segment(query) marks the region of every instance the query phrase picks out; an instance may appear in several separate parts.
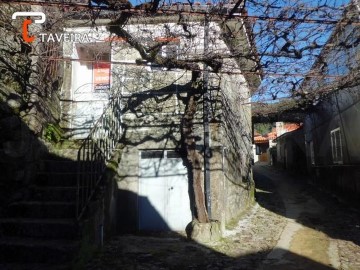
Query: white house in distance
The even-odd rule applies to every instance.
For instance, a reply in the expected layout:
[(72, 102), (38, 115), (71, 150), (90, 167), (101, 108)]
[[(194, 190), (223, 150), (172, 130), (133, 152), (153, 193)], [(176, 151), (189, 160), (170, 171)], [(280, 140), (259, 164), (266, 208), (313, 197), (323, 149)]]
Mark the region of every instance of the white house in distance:
[[(142, 61), (139, 52), (129, 45), (127, 41), (109, 33), (104, 25), (110, 22), (105, 18), (99, 18), (97, 27), (93, 28), (77, 20), (69, 21), (65, 31), (87, 35), (90, 42), (64, 42), (64, 55), (66, 59), (62, 92), (63, 96), (63, 127), (73, 134), (74, 139), (84, 138), (106, 107), (109, 99), (116, 97), (120, 100), (117, 108), (120, 113), (122, 138), (118, 146), (119, 163), (115, 180), (117, 184), (112, 212), (117, 222), (118, 229), (122, 231), (137, 230), (168, 230), (183, 231), (193, 217), (194, 203), (188, 171), (179, 152), (181, 141), (180, 128), (192, 75), (190, 71), (175, 68), (170, 69)], [(210, 98), (210, 127), (209, 131), (211, 155), (210, 161), (210, 192), (207, 197), (211, 204), (211, 218), (221, 221), (224, 225), (240, 214), (252, 199), (253, 185), (251, 166), (252, 149), (251, 144), (251, 109), (249, 101), (252, 89), (258, 86), (261, 78), (257, 75), (241, 74), (242, 68), (249, 69), (255, 64), (251, 61), (231, 58), (233, 51), (246, 53), (252, 51), (256, 53), (255, 48), (251, 42), (249, 29), (240, 18), (227, 21), (224, 25), (215, 19), (205, 24), (203, 15), (181, 15), (187, 27), (179, 22), (179, 14), (173, 13), (156, 16), (131, 19), (124, 29), (143, 44), (150, 47), (166, 41), (159, 52), (165, 58), (196, 61), (201, 56), (213, 54), (225, 55), (220, 73), (209, 72), (207, 79)], [(203, 97), (198, 101), (194, 124), (197, 146), (202, 154), (204, 146)], [(227, 12), (234, 6), (222, 7), (222, 12)], [(203, 77), (205, 67), (200, 61), (201, 72)], [(209, 6), (197, 6), (198, 9), (208, 10)], [(179, 5), (168, 9), (180, 9)]]

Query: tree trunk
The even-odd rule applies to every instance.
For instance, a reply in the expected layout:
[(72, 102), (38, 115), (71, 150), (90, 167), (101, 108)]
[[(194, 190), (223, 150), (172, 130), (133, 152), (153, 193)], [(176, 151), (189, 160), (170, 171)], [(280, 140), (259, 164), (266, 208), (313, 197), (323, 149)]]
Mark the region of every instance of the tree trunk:
[(182, 123), (181, 133), (183, 150), (184, 148), (186, 155), (186, 162), (188, 166), (189, 175), (189, 179), (193, 186), (194, 197), (195, 207), (195, 215), (200, 223), (204, 223), (209, 222), (207, 211), (205, 205), (205, 198), (204, 193), (202, 187), (203, 178), (202, 167), (202, 159), (196, 148), (196, 142), (195, 137), (193, 133), (193, 124), (194, 116), (196, 112), (197, 102), (196, 94), (190, 91), (189, 94)]

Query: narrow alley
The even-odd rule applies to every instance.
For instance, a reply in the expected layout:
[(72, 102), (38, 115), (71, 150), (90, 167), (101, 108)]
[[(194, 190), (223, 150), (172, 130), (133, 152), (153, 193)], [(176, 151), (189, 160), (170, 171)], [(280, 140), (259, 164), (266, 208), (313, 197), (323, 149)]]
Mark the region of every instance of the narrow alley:
[(222, 241), (206, 246), (187, 240), (185, 236), (180, 234), (146, 235), (121, 235), (106, 243), (102, 251), (86, 265), (86, 269), (207, 269), (356, 269), (360, 269), (360, 213), (354, 209), (323, 192), (305, 183), (305, 179), (294, 178), (282, 171), (258, 162), (254, 167), (254, 176), (256, 184), (256, 201), (237, 222), (228, 227), (225, 232)]
[(161, 0), (36, 0), (0, 1), (0, 270), (69, 270), (248, 269), (252, 270), (339, 269), (360, 270), (360, 0), (209, 0), (205, 1)]

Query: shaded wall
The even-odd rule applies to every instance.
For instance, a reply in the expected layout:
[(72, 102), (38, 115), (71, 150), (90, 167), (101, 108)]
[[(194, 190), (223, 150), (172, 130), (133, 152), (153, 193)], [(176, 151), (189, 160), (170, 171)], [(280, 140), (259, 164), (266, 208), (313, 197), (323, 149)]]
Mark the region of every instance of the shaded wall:
[(28, 127), (19, 116), (15, 115), (11, 108), (5, 102), (0, 102), (0, 186), (0, 217), (1, 215), (1, 208), (9, 203), (14, 199), (19, 200), (27, 197), (27, 187), (29, 187), (36, 174), (37, 168), (37, 164), (40, 159), (47, 151), (46, 147)]
[[(60, 116), (59, 88), (62, 81), (62, 69), (57, 61), (48, 61), (40, 58), (41, 56), (50, 57), (58, 57), (60, 48), (58, 43), (41, 43), (37, 38), (30, 47), (17, 38), (17, 33), (12, 29), (21, 29), (22, 19), (6, 21), (10, 25), (1, 28), (0, 37), (0, 71), (0, 178), (0, 204), (15, 195), (20, 199), (26, 195), (25, 188), (30, 185), (36, 173), (37, 164), (41, 157), (47, 150), (45, 144), (39, 137), (46, 138), (50, 141), (56, 138), (53, 130), (49, 125), (57, 126)], [(31, 6), (12, 3), (9, 5), (2, 5), (2, 15), (10, 17), (15, 11), (41, 11), (45, 12), (54, 10), (50, 7)], [(47, 19), (49, 24), (55, 23), (57, 15)]]
[(276, 139), (277, 143), (276, 148), (277, 148), (277, 152), (276, 165), (285, 169), (295, 172), (299, 174), (306, 174), (306, 156), (304, 138), (304, 132), (302, 128), (292, 132), (286, 133)]
[[(253, 200), (253, 191), (254, 187), (252, 175), (251, 165), (253, 157), (252, 146), (252, 137), (251, 106), (247, 103), (250, 92), (247, 83), (242, 76), (224, 75), (221, 82), (221, 97), (222, 111), (220, 123), (218, 129), (212, 128), (211, 139), (212, 147), (219, 147), (216, 164), (212, 170), (214, 173), (217, 172), (217, 178), (212, 177), (212, 198), (214, 207), (212, 212), (213, 218), (222, 221), (223, 225), (238, 217), (248, 206)], [(222, 173), (219, 172), (222, 165)], [(220, 155), (223, 160), (220, 160)]]
[[(308, 170), (313, 177), (313, 182), (321, 186), (342, 194), (349, 198), (353, 198), (359, 201), (360, 187), (359, 185), (360, 181), (360, 124), (360, 87), (353, 87), (355, 88), (346, 89), (334, 94), (327, 100), (317, 105), (311, 113), (307, 115), (304, 125), (307, 151), (307, 160)], [(342, 163), (334, 162), (331, 147), (331, 131), (338, 128), (341, 130), (341, 139)]]

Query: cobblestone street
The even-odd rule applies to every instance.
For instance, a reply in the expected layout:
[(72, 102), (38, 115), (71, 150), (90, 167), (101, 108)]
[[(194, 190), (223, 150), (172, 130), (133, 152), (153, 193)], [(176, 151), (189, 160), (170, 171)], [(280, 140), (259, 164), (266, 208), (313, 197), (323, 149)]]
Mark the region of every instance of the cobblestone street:
[(123, 235), (117, 237), (105, 244), (102, 252), (86, 265), (86, 269), (100, 270), (111, 269), (291, 269), (360, 269), (360, 217), (359, 212), (306, 184), (300, 179), (291, 178), (283, 172), (261, 164), (254, 166), (254, 171), (257, 190), (256, 201), (232, 228), (227, 228), (222, 240), (209, 246), (204, 246), (188, 240), (181, 234), (143, 236), (139, 235)]

